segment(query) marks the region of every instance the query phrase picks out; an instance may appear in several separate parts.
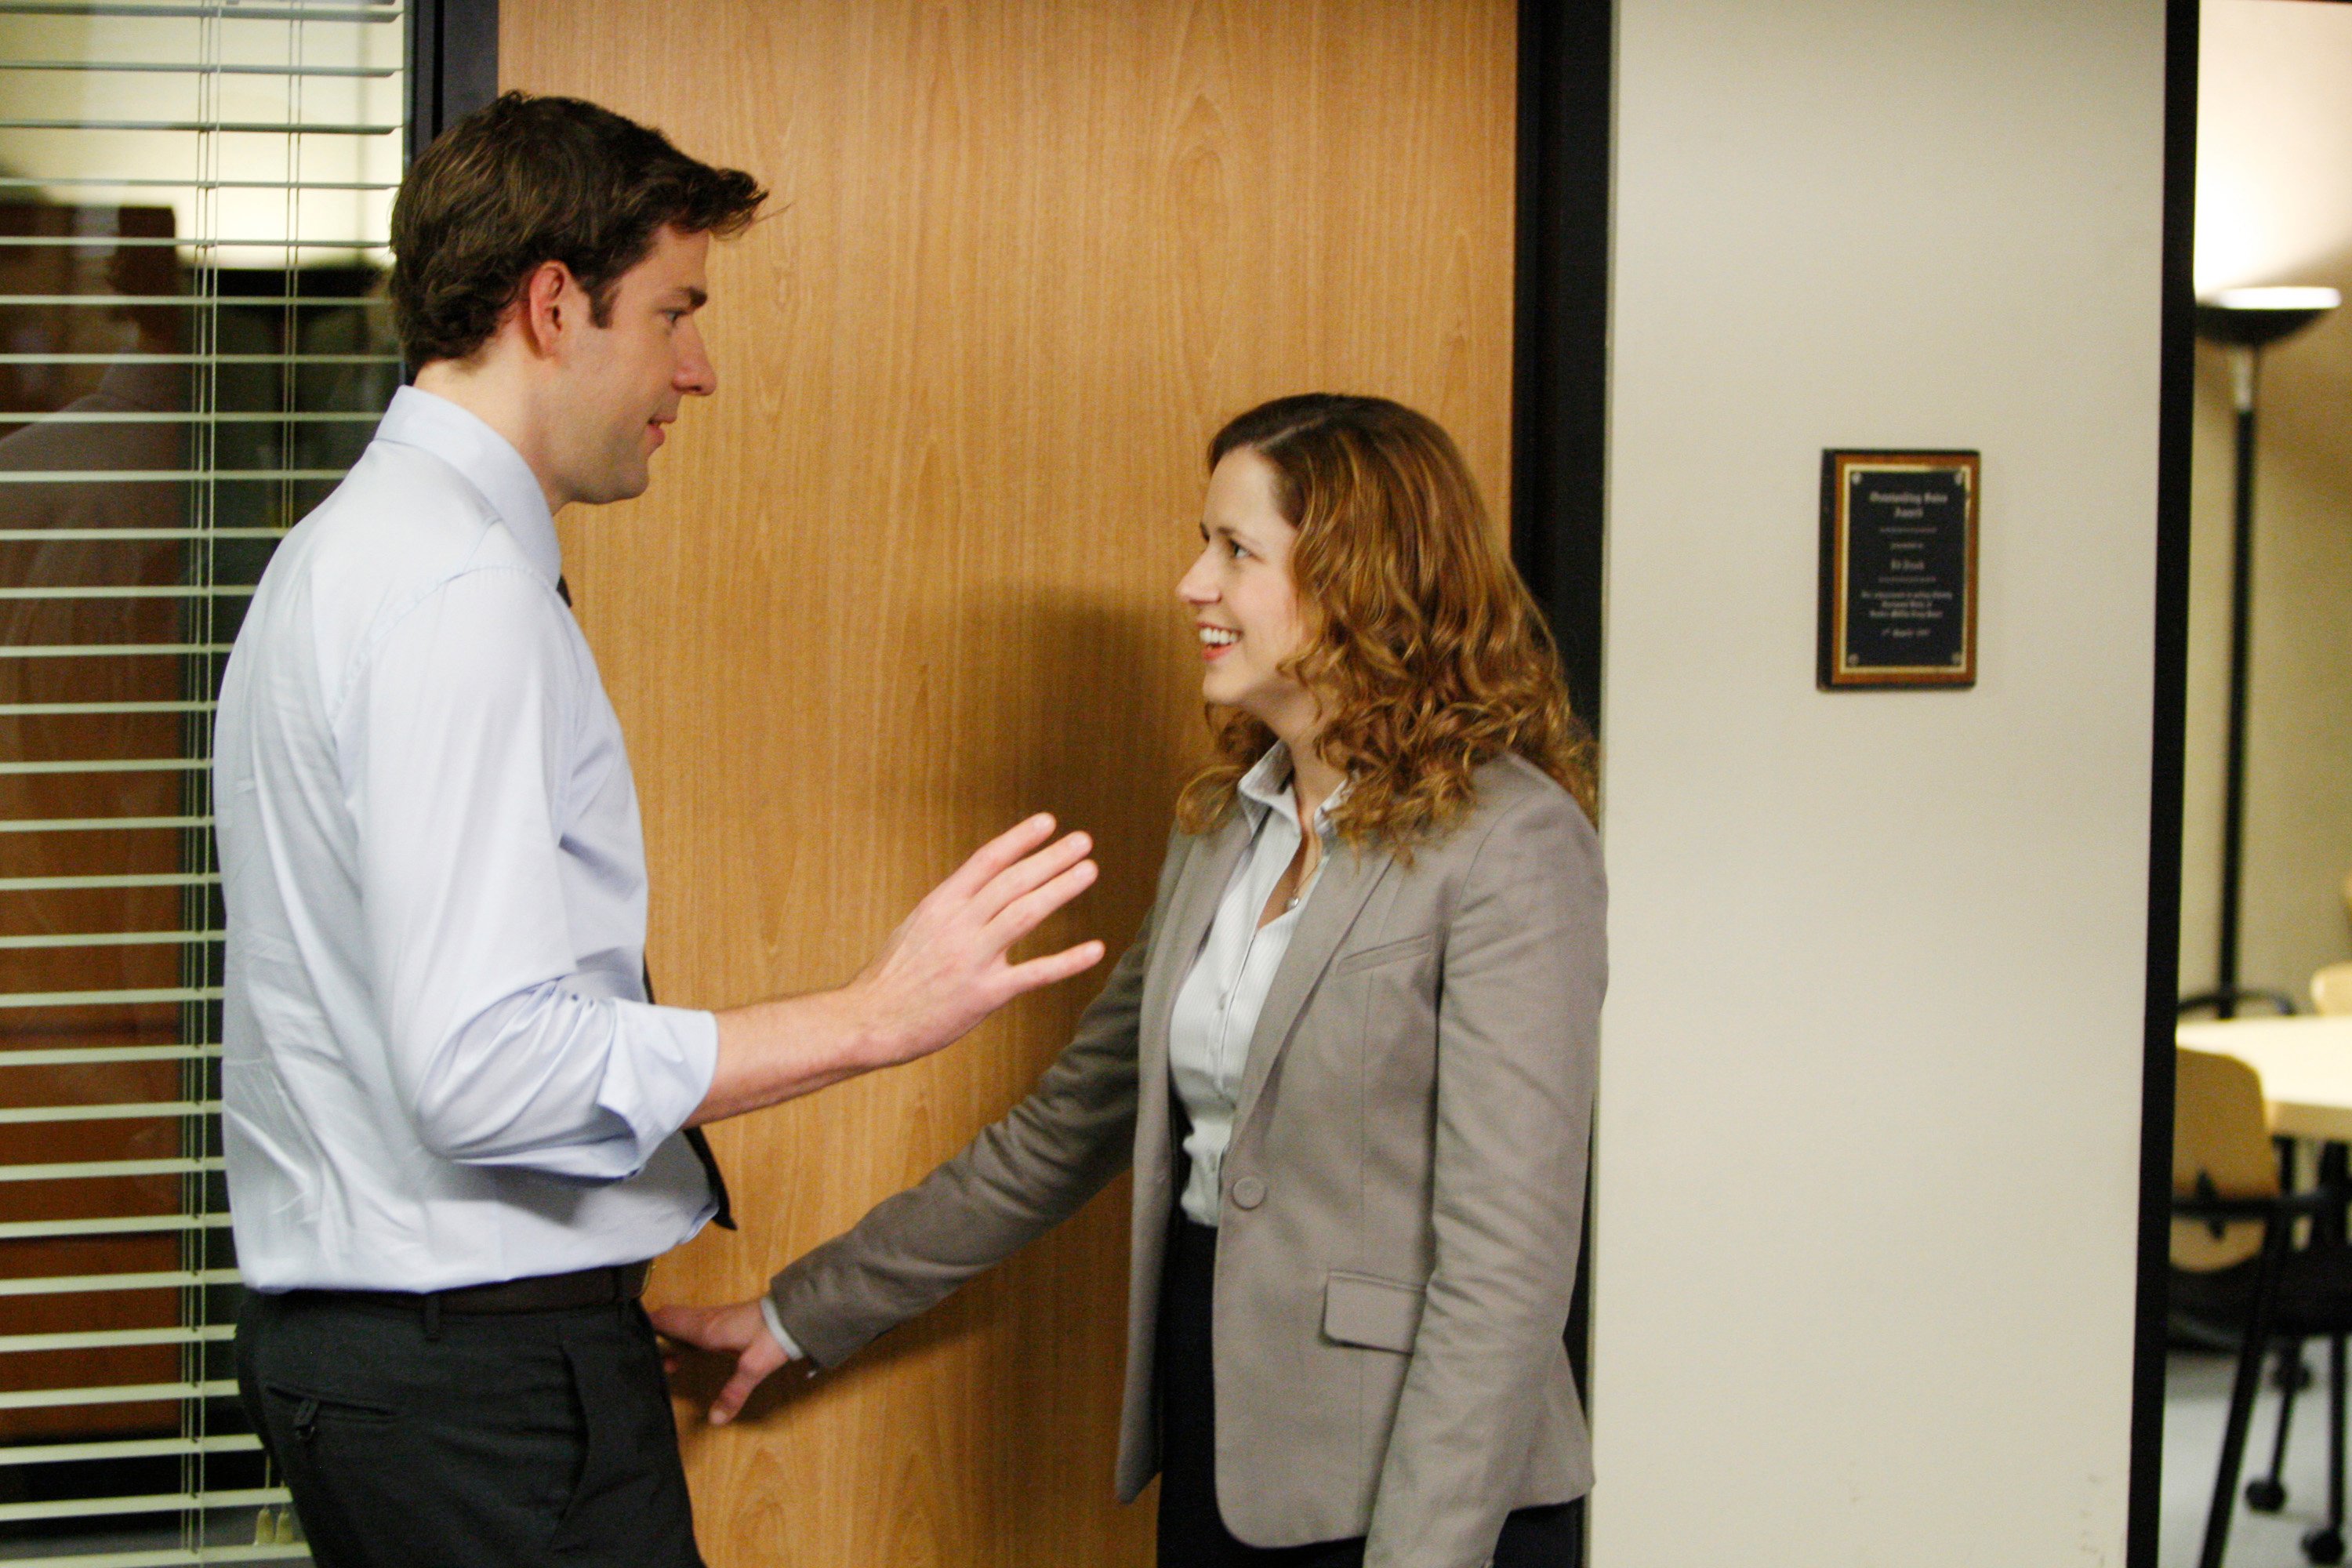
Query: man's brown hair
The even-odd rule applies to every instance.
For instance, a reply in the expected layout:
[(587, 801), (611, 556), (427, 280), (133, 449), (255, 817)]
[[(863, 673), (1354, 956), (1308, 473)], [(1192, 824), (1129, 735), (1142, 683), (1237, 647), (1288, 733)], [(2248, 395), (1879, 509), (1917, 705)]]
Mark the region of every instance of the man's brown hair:
[(583, 100), (509, 92), (456, 122), (418, 156), (394, 200), (391, 238), (395, 258), (388, 287), (393, 320), (409, 366), (470, 356), (488, 340), (534, 270), (549, 260), (562, 262), (588, 294), (594, 324), (605, 326), (617, 279), (648, 255), (662, 226), (730, 237), (750, 225), (766, 194), (746, 172), (710, 166), (681, 153), (662, 133)]

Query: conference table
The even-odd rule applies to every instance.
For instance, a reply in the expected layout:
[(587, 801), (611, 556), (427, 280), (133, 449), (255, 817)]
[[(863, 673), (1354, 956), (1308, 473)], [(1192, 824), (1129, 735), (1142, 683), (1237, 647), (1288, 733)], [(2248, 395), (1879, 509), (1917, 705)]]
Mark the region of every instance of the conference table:
[(2301, 1016), (2184, 1022), (2177, 1027), (2176, 1041), (2182, 1047), (2231, 1057), (2253, 1068), (2260, 1079), (2273, 1134), (2331, 1142), (2352, 1142), (2352, 1016)]

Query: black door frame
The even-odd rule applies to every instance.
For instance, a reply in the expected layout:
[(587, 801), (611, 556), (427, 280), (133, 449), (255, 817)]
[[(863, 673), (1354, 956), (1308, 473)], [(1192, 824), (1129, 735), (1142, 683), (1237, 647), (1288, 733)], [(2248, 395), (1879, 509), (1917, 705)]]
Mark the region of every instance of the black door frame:
[(1515, 342), (1512, 543), (1518, 569), (1546, 613), (1562, 654), (1575, 711), (1598, 731), (1601, 691), (1601, 596), (1605, 487), (1613, 5), (1611, 0), (1523, 0), (1519, 7), (1519, 120)]
[(499, 0), (408, 0), (408, 100), (405, 140), (406, 161), (411, 162), (454, 121), (490, 101), (498, 93)]
[(2157, 1568), (2166, 1377), (2166, 1348), (2180, 906), (2194, 379), (2193, 266), (2200, 9), (2198, 0), (2168, 0), (2163, 183), (2162, 275), (2153, 708), (2139, 1217), (2126, 1568)]
[[(1614, 0), (1520, 0), (1511, 535), (1515, 563), (1543, 611), (1560, 650), (1574, 711), (1598, 733), (1601, 679)], [(1590, 1391), (1591, 1188), (1589, 1158), (1583, 1233), (1566, 1341), (1579, 1390)]]

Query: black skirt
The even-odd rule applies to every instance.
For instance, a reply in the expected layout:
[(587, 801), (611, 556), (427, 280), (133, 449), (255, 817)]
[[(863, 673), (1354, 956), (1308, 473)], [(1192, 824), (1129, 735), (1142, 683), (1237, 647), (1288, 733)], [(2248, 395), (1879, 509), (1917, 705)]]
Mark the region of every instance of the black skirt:
[[(1239, 1542), (1226, 1528), (1217, 1501), (1212, 1302), (1217, 1230), (1191, 1221), (1179, 1211), (1173, 1223), (1163, 1277), (1157, 1352), (1162, 1463), (1158, 1526), (1160, 1568), (1360, 1568), (1366, 1545), (1362, 1537), (1281, 1548), (1259, 1548)], [(1580, 1500), (1517, 1510), (1507, 1515), (1493, 1557), (1493, 1568), (1578, 1568), (1583, 1507)]]

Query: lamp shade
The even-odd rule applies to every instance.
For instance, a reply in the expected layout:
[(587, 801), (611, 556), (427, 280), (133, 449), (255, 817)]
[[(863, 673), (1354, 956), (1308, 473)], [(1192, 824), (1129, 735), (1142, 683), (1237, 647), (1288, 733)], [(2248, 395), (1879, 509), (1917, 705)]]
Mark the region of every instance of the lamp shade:
[(2197, 335), (2208, 341), (2236, 347), (2261, 348), (2287, 337), (2340, 305), (2341, 298), (2336, 289), (2322, 287), (2263, 287), (2225, 289), (2197, 301), (2195, 315)]

